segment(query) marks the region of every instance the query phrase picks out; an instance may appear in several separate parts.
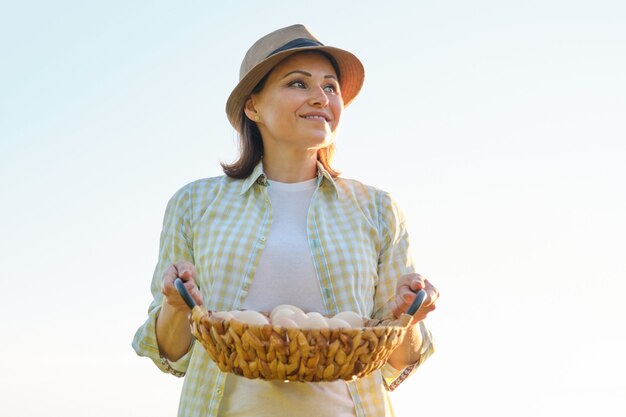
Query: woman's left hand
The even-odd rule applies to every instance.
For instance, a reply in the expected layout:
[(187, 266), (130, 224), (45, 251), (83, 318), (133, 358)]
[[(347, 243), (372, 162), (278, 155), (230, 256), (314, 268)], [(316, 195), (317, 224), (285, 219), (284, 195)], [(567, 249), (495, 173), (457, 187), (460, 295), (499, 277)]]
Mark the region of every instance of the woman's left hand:
[(427, 295), (422, 305), (413, 316), (412, 325), (425, 319), (430, 312), (436, 309), (435, 303), (439, 296), (438, 290), (426, 279), (422, 276), (416, 273), (412, 273), (403, 276), (399, 279), (396, 289), (396, 294), (392, 302), (392, 310), (395, 318), (405, 313), (415, 298), (417, 292), (422, 289), (426, 290)]

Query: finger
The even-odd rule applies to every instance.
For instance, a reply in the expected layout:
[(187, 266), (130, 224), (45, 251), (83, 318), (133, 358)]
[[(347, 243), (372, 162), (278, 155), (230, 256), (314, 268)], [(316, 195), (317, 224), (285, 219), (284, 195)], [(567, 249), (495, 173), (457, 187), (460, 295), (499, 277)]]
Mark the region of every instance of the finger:
[(174, 301), (182, 301), (182, 299), (179, 294), (178, 291), (173, 283), (174, 282), (164, 282), (163, 284), (162, 291), (161, 291), (164, 296), (168, 302)]
[(424, 280), (420, 279), (413, 279), (410, 283), (410, 289), (415, 292), (425, 288)]
[(203, 300), (201, 292), (194, 279), (190, 278), (188, 281), (184, 281), (183, 284), (184, 286), (187, 290), (198, 306), (199, 305), (203, 305)]
[(417, 273), (410, 273), (402, 276), (398, 281), (398, 288), (401, 286), (409, 286), (412, 290), (416, 292), (424, 288), (424, 277)]
[(430, 304), (432, 305), (422, 305), (418, 311), (414, 314), (411, 323), (414, 324), (423, 320), (427, 318), (428, 314), (435, 310), (436, 308), (435, 304)]
[(425, 289), (427, 293), (427, 298), (425, 301), (424, 305), (432, 305), (436, 302), (439, 297), (439, 292), (436, 287), (431, 284), (427, 279), (425, 282), (426, 286)]
[(425, 319), (428, 315), (430, 313), (436, 309), (436, 302), (439, 296), (438, 290), (431, 284), (427, 282), (426, 291), (427, 296), (419, 310), (413, 315), (412, 323), (414, 324)]
[(174, 281), (177, 277), (177, 273), (174, 265), (170, 265), (163, 274), (161, 292), (165, 295), (169, 294), (175, 289), (174, 285)]
[(396, 295), (396, 299), (400, 299), (403, 303), (408, 304), (412, 303), (417, 293), (413, 291), (410, 287), (411, 286), (404, 285), (406, 286), (401, 286), (398, 290)]
[(394, 316), (397, 317), (401, 316), (405, 311), (406, 309), (406, 303), (405, 303), (398, 297), (394, 297), (393, 301), (391, 303), (391, 310)]
[(174, 268), (176, 269), (177, 273), (177, 277), (180, 277), (184, 282), (195, 277), (195, 269), (194, 265), (190, 262), (186, 261), (179, 261), (174, 264)]
[(198, 288), (194, 286), (193, 290), (190, 293), (190, 294), (198, 306), (199, 305), (203, 305), (203, 298), (201, 292)]
[(398, 317), (407, 311), (409, 307), (413, 302), (416, 296), (416, 294), (407, 287), (404, 287), (404, 289), (400, 290), (398, 294), (394, 298), (391, 305), (394, 316)]
[(165, 271), (163, 274), (163, 281), (173, 282), (174, 280), (178, 275), (175, 265), (170, 265)]
[[(175, 280), (179, 278), (176, 269), (176, 265), (171, 265), (166, 271), (163, 278), (161, 291), (164, 296), (170, 301), (176, 300), (176, 302), (182, 301), (182, 296), (181, 298), (178, 290), (175, 285)], [(189, 292), (195, 287), (195, 283), (193, 279), (189, 277), (188, 281), (183, 281), (183, 283)]]
[(183, 284), (184, 286), (192, 297), (195, 295), (193, 294), (199, 293), (199, 289), (197, 285), (193, 279), (191, 279), (189, 280), (184, 282)]
[[(397, 290), (398, 295), (401, 295), (405, 298), (403, 299), (412, 301), (413, 296), (421, 290), (428, 290), (423, 280), (421, 279), (415, 279), (398, 287), (398, 292)], [(410, 298), (409, 295), (413, 295)]]

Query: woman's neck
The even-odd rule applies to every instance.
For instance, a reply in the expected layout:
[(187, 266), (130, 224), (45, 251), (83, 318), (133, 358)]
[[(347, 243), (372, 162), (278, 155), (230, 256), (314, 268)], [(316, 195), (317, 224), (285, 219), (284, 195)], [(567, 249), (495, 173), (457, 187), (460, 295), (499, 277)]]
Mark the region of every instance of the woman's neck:
[(286, 183), (293, 183), (305, 181), (316, 177), (317, 173), (317, 151), (312, 151), (305, 154), (300, 153), (296, 154), (285, 152), (273, 152), (264, 154), (263, 159), (263, 164), (264, 172), (268, 179), (275, 181)]

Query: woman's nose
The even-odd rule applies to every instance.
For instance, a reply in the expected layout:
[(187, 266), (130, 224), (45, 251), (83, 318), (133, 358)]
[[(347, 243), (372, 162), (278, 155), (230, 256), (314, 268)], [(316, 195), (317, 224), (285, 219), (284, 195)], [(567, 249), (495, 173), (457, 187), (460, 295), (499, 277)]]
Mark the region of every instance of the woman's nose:
[(322, 86), (315, 87), (311, 91), (310, 103), (315, 106), (326, 107), (329, 103), (329, 99), (324, 90)]

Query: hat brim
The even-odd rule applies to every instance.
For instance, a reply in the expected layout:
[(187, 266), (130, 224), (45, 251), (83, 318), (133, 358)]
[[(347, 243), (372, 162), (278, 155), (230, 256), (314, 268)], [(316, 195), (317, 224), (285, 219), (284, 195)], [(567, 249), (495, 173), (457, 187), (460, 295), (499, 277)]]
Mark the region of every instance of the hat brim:
[(226, 104), (226, 113), (231, 124), (237, 131), (241, 132), (241, 121), (244, 105), (255, 87), (276, 65), (289, 56), (299, 52), (314, 51), (322, 51), (327, 53), (335, 59), (340, 73), (340, 85), (344, 106), (348, 106), (358, 94), (364, 82), (364, 67), (358, 58), (350, 52), (338, 48), (327, 46), (309, 46), (285, 50), (268, 57), (252, 68), (240, 81), (230, 94)]

